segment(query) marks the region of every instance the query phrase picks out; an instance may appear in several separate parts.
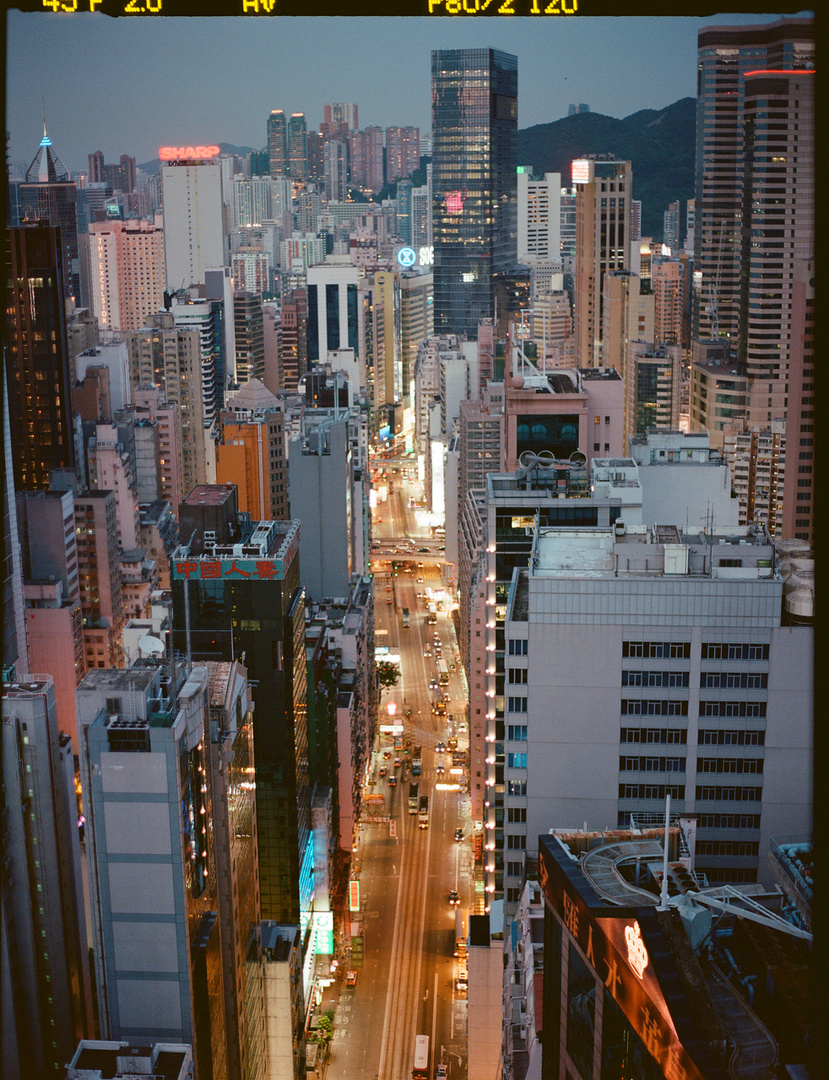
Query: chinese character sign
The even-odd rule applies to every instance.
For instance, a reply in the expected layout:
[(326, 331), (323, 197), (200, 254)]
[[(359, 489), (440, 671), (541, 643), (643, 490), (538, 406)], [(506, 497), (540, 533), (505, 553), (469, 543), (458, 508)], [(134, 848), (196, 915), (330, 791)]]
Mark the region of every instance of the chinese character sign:
[(254, 560), (250, 559), (200, 559), (188, 558), (173, 560), (173, 576), (178, 579), (195, 580), (221, 579), (238, 580), (281, 580), (283, 576), (283, 565), (281, 559)]

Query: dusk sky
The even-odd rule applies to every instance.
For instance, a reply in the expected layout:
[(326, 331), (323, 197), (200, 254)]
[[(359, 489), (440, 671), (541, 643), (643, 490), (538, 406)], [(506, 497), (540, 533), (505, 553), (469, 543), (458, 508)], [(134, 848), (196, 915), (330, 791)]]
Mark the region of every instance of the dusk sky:
[(325, 102), (350, 101), (359, 105), (359, 126), (416, 125), (425, 133), (430, 129), (430, 51), (437, 48), (496, 47), (519, 56), (519, 129), (562, 118), (571, 103), (587, 103), (593, 111), (620, 118), (642, 109), (659, 109), (696, 93), (696, 42), (700, 26), (770, 21), (780, 16), (768, 14), (695, 17), (634, 17), (537, 20), (529, 18), (475, 20), (392, 17), (319, 17), (274, 19), (214, 18), (113, 19), (99, 14), (57, 15), (8, 12), (6, 117), (10, 160), (30, 164), (42, 135), (44, 98), (48, 133), (59, 156), (72, 172), (87, 168), (89, 152), (101, 149), (109, 162), (128, 152), (140, 163), (155, 159), (160, 145), (224, 142), (261, 148), (266, 142), (266, 117), (272, 108), (305, 113), (309, 129), (320, 126)]

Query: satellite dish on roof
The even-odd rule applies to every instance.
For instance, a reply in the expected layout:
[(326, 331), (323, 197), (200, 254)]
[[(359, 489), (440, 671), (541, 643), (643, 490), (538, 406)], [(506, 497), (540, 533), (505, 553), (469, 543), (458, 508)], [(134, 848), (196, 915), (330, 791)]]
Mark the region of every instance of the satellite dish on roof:
[(138, 648), (143, 653), (151, 655), (162, 655), (165, 650), (163, 643), (157, 637), (150, 635), (145, 635), (140, 638), (138, 642)]

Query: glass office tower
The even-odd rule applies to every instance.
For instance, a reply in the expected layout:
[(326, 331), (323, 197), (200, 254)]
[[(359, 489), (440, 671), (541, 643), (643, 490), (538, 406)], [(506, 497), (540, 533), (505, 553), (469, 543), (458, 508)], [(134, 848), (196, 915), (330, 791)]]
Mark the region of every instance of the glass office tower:
[(515, 265), (517, 230), (517, 57), (494, 49), (433, 50), (432, 57), (433, 197), (435, 333), (464, 333), (475, 339), (479, 320), (494, 317), (494, 274)]

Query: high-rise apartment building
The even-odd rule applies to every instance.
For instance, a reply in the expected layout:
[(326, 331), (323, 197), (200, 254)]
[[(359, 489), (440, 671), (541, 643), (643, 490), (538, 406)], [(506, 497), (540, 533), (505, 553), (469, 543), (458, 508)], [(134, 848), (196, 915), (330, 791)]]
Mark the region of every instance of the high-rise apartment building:
[(589, 157), (573, 162), (573, 181), (576, 188), (576, 237), (574, 309), (577, 364), (581, 367), (596, 366), (602, 364), (602, 329), (604, 277), (608, 271), (630, 271), (630, 211), (632, 191), (631, 162)]
[(172, 562), (175, 648), (190, 651), (194, 659), (228, 661), (245, 653), (245, 666), (256, 689), (254, 717), (255, 779), (262, 917), (307, 926), (313, 894), (313, 852), (306, 713), (305, 601), (299, 572), (299, 521), (251, 521), (239, 512), (235, 486), (197, 485), (179, 506), (180, 532), (185, 541)]
[(281, 307), (281, 338), (279, 362), (279, 375), (280, 385), (282, 389), (296, 390), (300, 378), (306, 373), (308, 366), (308, 290), (304, 288), (295, 288), (283, 299)]
[(98, 668), (121, 668), (124, 662), (123, 629), (125, 619), (124, 602), (120, 570), (116, 497), (112, 491), (88, 491), (81, 494), (76, 492), (74, 499), (75, 522), (85, 655), (87, 669)]
[(358, 349), (358, 282), (361, 274), (356, 266), (322, 263), (307, 269), (307, 359), (312, 362), (326, 359), (329, 351), (345, 348)]
[(264, 330), (261, 295), (245, 291), (234, 292), (234, 307), (233, 312), (235, 340), (236, 370), (236, 381), (242, 384), (254, 378), (261, 380), (264, 376), (265, 359), (264, 342)]
[(516, 228), (518, 64), (516, 56), (493, 49), (432, 51), (433, 207), (435, 302), (435, 332), (465, 333), (474, 338), (480, 319), (494, 317), (494, 274), (508, 269), (516, 259)]
[(383, 186), (384, 181), (383, 160), (383, 129), (377, 126), (371, 126), (361, 131), (354, 131), (349, 134), (349, 150), (351, 185), (377, 193)]
[[(741, 306), (747, 315), (748, 257), (752, 242), (752, 199), (757, 191), (760, 215), (757, 226), (765, 230), (793, 229), (793, 210), (814, 197), (811, 179), (808, 175), (802, 197), (791, 185), (786, 192), (773, 193), (770, 189), (790, 183), (797, 156), (814, 136), (810, 127), (812, 106), (803, 98), (804, 117), (788, 91), (788, 85), (811, 77), (804, 72), (814, 64), (814, 22), (810, 19), (785, 18), (776, 22), (754, 25), (704, 27), (698, 34), (698, 76), (695, 187), (693, 339), (723, 338), (746, 359)], [(791, 256), (793, 236), (774, 238), (781, 246), (769, 250), (769, 274), (779, 282), (783, 265)], [(769, 169), (769, 183), (760, 192), (746, 167), (756, 148), (765, 146), (764, 154), (784, 161), (755, 161), (762, 170)], [(779, 311), (783, 295), (773, 295), (756, 313), (759, 318)], [(781, 114), (775, 117), (759, 115), (767, 111)]]
[(814, 396), (814, 260), (796, 261), (792, 286), (792, 330), (786, 423), (786, 471), (791, 481), (784, 487), (782, 536), (813, 542), (814, 518), (815, 413)]
[(70, 396), (75, 374), (71, 369), (64, 310), (63, 267), (65, 261), (60, 229), (44, 222), (7, 229), (7, 260), (10, 282), (6, 297), (6, 373), (10, 416), (15, 419), (11, 427), (11, 465), (16, 490), (48, 488), (51, 469), (75, 467), (76, 451)]
[(345, 123), (347, 127), (347, 131), (353, 131), (358, 129), (358, 108), (357, 104), (351, 103), (333, 103), (324, 105), (324, 121), (326, 124)]
[(327, 201), (345, 201), (348, 194), (348, 176), (347, 143), (341, 140), (328, 139), (325, 143), (323, 149), (323, 172), (325, 188), (325, 196)]
[(114, 190), (118, 190), (125, 194), (129, 194), (134, 191), (136, 183), (136, 159), (125, 154), (121, 155), (118, 163), (106, 164), (103, 152), (99, 150), (89, 155), (89, 166), (88, 183), (104, 183), (108, 185)]
[(91, 223), (89, 229), (90, 297), (93, 312), (102, 328), (113, 330), (139, 330), (148, 316), (161, 308), (166, 280), (164, 259), (163, 230), (152, 223), (143, 221)]
[(517, 258), (519, 262), (543, 261), (558, 264), (561, 258), (561, 173), (547, 173), (542, 179), (532, 176), (529, 167), (519, 166), (517, 172)]
[[(91, 671), (78, 689), (81, 774), (85, 813), (98, 1012), (101, 1034), (108, 1038), (148, 1039), (163, 1032), (167, 1039), (192, 1044), (198, 1075), (227, 1076), (227, 1030), (224, 998), (215, 841), (212, 825), (212, 803), (224, 794), (214, 791), (210, 765), (210, 718), (207, 709), (209, 687), (205, 666), (171, 671), (152, 663), (115, 671)], [(239, 798), (246, 804), (250, 798), (240, 789)]]
[(169, 311), (173, 318), (177, 331), (194, 331), (198, 333), (201, 369), (202, 422), (205, 429), (210, 429), (223, 403), (225, 386), (227, 379), (224, 322), (230, 315), (224, 310), (224, 300), (196, 298), (188, 292), (181, 291), (171, 298)]
[(348, 595), (353, 574), (367, 572), (368, 488), (364, 464), (367, 459), (365, 432), (358, 409), (350, 410), (308, 409), (303, 414), (299, 435), (290, 440), (288, 446), (288, 471), (291, 515), (302, 523), (301, 553), (303, 564), (303, 584), (310, 601), (321, 603), (327, 598)]
[(21, 225), (23, 221), (44, 222), (59, 230), (60, 254), (63, 296), (74, 298), (76, 305), (80, 300), (80, 274), (77, 219), (77, 186), (68, 171), (52, 148), (52, 143), (46, 132), (44, 121), (44, 134), (37, 152), (19, 188)]
[(147, 319), (147, 324), (138, 331), (127, 334), (130, 362), (130, 381), (134, 388), (153, 386), (160, 388), (161, 399), (177, 406), (178, 444), (181, 449), (181, 489), (185, 492), (198, 483), (207, 482), (207, 459), (205, 441), (201, 345), (199, 331), (192, 329), (178, 329), (172, 312), (161, 312)]
[(736, 357), (751, 382), (746, 421), (748, 425), (767, 424), (786, 415), (789, 377), (792, 362), (793, 310), (792, 297), (796, 262), (815, 255), (815, 71), (782, 70), (770, 63), (745, 74), (743, 83), (745, 151), (743, 165), (743, 187), (752, 197), (743, 201), (740, 261), (740, 334)]
[(218, 484), (236, 484), (240, 511), (250, 514), (252, 520), (285, 520), (288, 516), (288, 488), (284, 433), (285, 421), (284, 406), (258, 379), (252, 378), (228, 399), (220, 418), (216, 451), (216, 478)]
[(272, 110), (267, 123), (267, 141), (270, 165), (270, 175), (273, 178), (289, 176), (288, 162), (287, 119), (283, 110)]
[(75, 714), (75, 690), (86, 672), (73, 496), (71, 492), (38, 491), (16, 493), (16, 515), (20, 542), (21, 572), (20, 582), (25, 606), (25, 631), (20, 670), (47, 672), (53, 680), (56, 705), (56, 720), (59, 730), (68, 734), (77, 747), (77, 726)]
[(293, 181), (304, 181), (308, 177), (307, 142), (307, 125), (304, 113), (292, 113), (288, 121), (287, 127), (288, 173)]
[(3, 873), (0, 879), (4, 925), (0, 953), (5, 982), (2, 1005), (4, 1076), (24, 1080), (33, 1077), (60, 1076), (80, 1039), (92, 1032), (93, 1018), (77, 819), (72, 738), (58, 729), (55, 690), (49, 674), (21, 674), (2, 685), (2, 783), (0, 798), (3, 826)]
[(385, 130), (386, 144), (386, 181), (390, 183), (408, 177), (419, 167), (420, 159), (420, 136), (419, 129), (415, 127), (390, 127)]
[(434, 330), (434, 276), (430, 271), (426, 273), (403, 272), (400, 276), (400, 342), (401, 376), (402, 396), (412, 402), (414, 397), (413, 386), (415, 365), (420, 343), (432, 337)]
[(217, 161), (183, 161), (161, 166), (164, 207), (164, 240), (167, 290), (173, 292), (205, 283), (205, 271), (227, 263), (224, 233), (224, 214), (221, 166)]
[(679, 422), (681, 373), (681, 351), (679, 345), (656, 345), (646, 342), (632, 341), (629, 346), (624, 377), (625, 387), (625, 446), (630, 437), (658, 428), (670, 430), (678, 429)]

